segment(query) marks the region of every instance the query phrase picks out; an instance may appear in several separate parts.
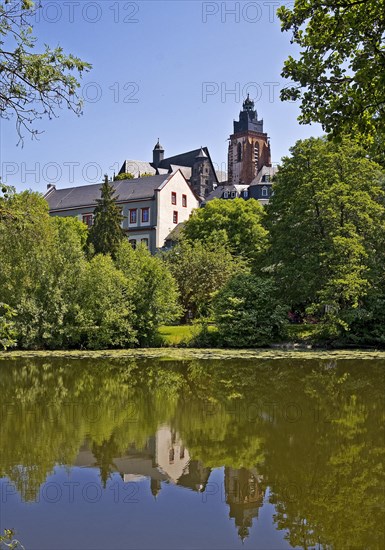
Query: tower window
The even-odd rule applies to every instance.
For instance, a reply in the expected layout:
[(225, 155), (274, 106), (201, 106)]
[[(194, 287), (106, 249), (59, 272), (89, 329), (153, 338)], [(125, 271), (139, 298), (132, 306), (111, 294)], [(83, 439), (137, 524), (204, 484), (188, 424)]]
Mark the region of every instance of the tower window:
[(242, 148), (241, 143), (238, 143), (237, 148), (237, 162), (241, 162), (242, 160)]
[(255, 170), (255, 175), (259, 174), (258, 173), (259, 157), (259, 146), (258, 142), (255, 142), (254, 147), (254, 152)]

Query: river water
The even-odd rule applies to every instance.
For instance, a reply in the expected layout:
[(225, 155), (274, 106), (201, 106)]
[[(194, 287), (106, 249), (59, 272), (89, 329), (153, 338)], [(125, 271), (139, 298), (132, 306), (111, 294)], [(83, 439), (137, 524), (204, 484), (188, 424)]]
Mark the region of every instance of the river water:
[(26, 550), (255, 549), (319, 548), (348, 550), (385, 549), (385, 474), (385, 360), (330, 360), (298, 359), (242, 359), (173, 361), (149, 359), (102, 360), (58, 359), (17, 359), (0, 361), (0, 529), (13, 528)]

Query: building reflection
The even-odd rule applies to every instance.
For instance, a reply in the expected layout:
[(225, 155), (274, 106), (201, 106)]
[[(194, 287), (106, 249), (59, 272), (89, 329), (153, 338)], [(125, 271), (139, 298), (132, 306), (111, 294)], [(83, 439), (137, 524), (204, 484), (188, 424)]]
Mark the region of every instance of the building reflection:
[[(124, 482), (135, 482), (149, 479), (151, 493), (157, 498), (162, 486), (162, 482), (172, 483), (201, 493), (205, 489), (211, 470), (205, 467), (200, 461), (192, 460), (178, 433), (167, 426), (162, 426), (157, 431), (155, 435), (148, 438), (143, 448), (137, 449), (134, 445), (130, 446), (123, 455), (118, 456), (105, 452), (105, 443), (97, 447), (95, 445), (89, 446), (86, 442), (81, 448), (74, 463), (75, 467), (97, 467), (100, 471), (100, 476), (104, 486), (109, 476), (114, 473), (119, 473)], [(114, 448), (113, 441), (108, 441), (109, 449)]]
[(229, 505), (229, 516), (234, 519), (240, 537), (243, 541), (249, 534), (249, 529), (251, 528), (253, 519), (258, 518), (259, 510), (263, 503), (264, 495), (264, 491), (261, 487), (261, 477), (255, 469), (250, 470), (243, 468), (235, 469), (226, 466), (224, 475), (225, 479), (224, 483), (226, 503)]
[[(149, 488), (153, 496), (157, 498), (162, 488), (162, 482), (174, 484), (198, 492), (204, 493), (212, 469), (205, 467), (201, 461), (191, 459), (188, 451), (178, 433), (168, 426), (161, 426), (154, 435), (148, 438), (143, 448), (138, 449), (132, 444), (122, 456), (114, 456), (113, 452), (116, 448), (113, 441), (105, 442), (99, 446), (84, 444), (80, 450), (73, 466), (99, 468), (102, 482), (104, 486), (111, 475), (118, 472), (125, 483), (149, 480)], [(258, 518), (259, 510), (263, 503), (264, 491), (261, 487), (262, 478), (255, 469), (224, 467), (224, 500), (229, 507), (229, 517), (234, 520), (239, 536), (243, 540), (248, 536), (253, 520)]]

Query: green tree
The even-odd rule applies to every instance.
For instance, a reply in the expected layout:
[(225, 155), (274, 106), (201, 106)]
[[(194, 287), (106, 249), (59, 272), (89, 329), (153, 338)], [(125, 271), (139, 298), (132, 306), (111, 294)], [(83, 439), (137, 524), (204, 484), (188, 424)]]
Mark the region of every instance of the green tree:
[(189, 317), (189, 312), (193, 318), (209, 315), (211, 310), (211, 302), (216, 291), (223, 287), (234, 273), (242, 268), (242, 263), (234, 259), (227, 247), (223, 244), (211, 242), (206, 243), (199, 240), (191, 242), (185, 239), (165, 254), (165, 260), (169, 266), (172, 273), (177, 282), (180, 294), (180, 298), (186, 321)]
[(282, 6), (277, 10), (282, 24), (282, 31), (292, 31), (292, 42), (301, 48), (299, 59), (288, 56), (281, 75), (295, 83), (283, 89), (280, 96), (284, 100), (301, 100), (301, 111), (300, 122), (306, 124), (313, 122), (321, 123), (325, 131), (337, 136), (347, 132), (357, 136), (360, 140), (373, 147), (377, 160), (383, 164), (385, 129), (385, 65), (384, 44), (385, 21), (383, 16), (385, 5), (383, 0), (332, 1), (328, 0), (295, 0), (293, 7)]
[(15, 326), (12, 320), (15, 315), (15, 311), (6, 304), (0, 302), (0, 347), (4, 350), (16, 344), (16, 333)]
[(274, 281), (270, 278), (245, 273), (235, 275), (218, 294), (214, 301), (214, 317), (218, 330), (219, 342), (223, 345), (231, 347), (261, 347), (284, 337), (287, 323), (287, 309), (277, 297), (277, 293)]
[(38, 193), (25, 192), (18, 194), (11, 193), (7, 198), (0, 199), (7, 214), (0, 218), (0, 279), (2, 283), (0, 287), (0, 301), (12, 309), (14, 315), (12, 320), (16, 334), (17, 344), (22, 347), (60, 347), (72, 345), (71, 334), (78, 306), (77, 298), (78, 282), (85, 267), (85, 260), (83, 251), (86, 229), (83, 224), (75, 219), (57, 218), (49, 217), (47, 202)]
[(96, 254), (109, 254), (113, 257), (115, 256), (120, 243), (124, 237), (124, 232), (121, 225), (124, 218), (121, 212), (121, 208), (117, 204), (118, 197), (112, 184), (108, 181), (108, 177), (106, 176), (101, 188), (101, 198), (97, 200), (97, 205), (94, 212), (94, 223), (89, 232), (89, 241), (93, 246)]
[(119, 181), (129, 179), (133, 179), (134, 177), (132, 173), (121, 173), (114, 176), (114, 181)]
[(176, 282), (172, 275), (168, 266), (159, 258), (151, 255), (147, 248), (143, 245), (134, 250), (125, 239), (119, 247), (116, 264), (132, 284), (130, 296), (135, 312), (135, 328), (140, 346), (153, 344), (156, 340), (159, 326), (163, 324), (173, 322), (181, 313), (178, 303), (178, 290)]
[(60, 45), (52, 49), (45, 44), (44, 50), (39, 52), (35, 51), (37, 41), (33, 34), (32, 26), (37, 12), (40, 8), (31, 0), (0, 0), (0, 7), (0, 117), (8, 119), (15, 116), (16, 128), (21, 142), (25, 131), (35, 136), (38, 132), (34, 125), (35, 121), (45, 116), (51, 118), (56, 115), (57, 108), (65, 106), (77, 114), (81, 114), (82, 101), (76, 92), (80, 85), (77, 78), (90, 69), (91, 65), (72, 55), (66, 55)]
[(114, 264), (111, 257), (98, 254), (87, 265), (82, 279), (78, 281), (79, 291), (79, 303), (80, 307), (76, 321), (79, 335), (79, 345), (91, 349), (114, 348), (131, 347), (137, 343), (135, 324), (134, 304), (131, 298), (132, 292), (132, 284)]
[(184, 235), (187, 240), (206, 243), (214, 239), (216, 234), (221, 233), (225, 235), (229, 249), (233, 255), (253, 260), (259, 256), (266, 246), (267, 238), (267, 233), (262, 224), (265, 212), (259, 202), (253, 199), (248, 200), (238, 199), (230, 200), (214, 199), (206, 204), (204, 208), (194, 210), (184, 228)]
[(291, 149), (291, 156), (283, 159), (274, 188), (274, 194), (267, 208), (267, 226), (270, 231), (270, 241), (269, 260), (274, 270), (277, 282), (283, 296), (294, 306), (315, 304), (319, 307), (326, 306), (335, 312), (357, 307), (375, 278), (382, 277), (382, 250), (384, 239), (384, 220), (383, 191), (381, 187), (382, 174), (379, 166), (366, 158), (361, 148), (353, 142), (346, 139), (340, 144), (329, 143), (325, 138), (311, 139), (299, 141)]

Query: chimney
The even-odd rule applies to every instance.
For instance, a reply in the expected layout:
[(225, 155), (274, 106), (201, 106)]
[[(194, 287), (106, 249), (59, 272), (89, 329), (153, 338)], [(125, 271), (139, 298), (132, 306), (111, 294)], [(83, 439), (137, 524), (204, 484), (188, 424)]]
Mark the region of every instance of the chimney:
[(56, 190), (56, 186), (53, 184), (47, 184), (47, 191), (54, 190)]

